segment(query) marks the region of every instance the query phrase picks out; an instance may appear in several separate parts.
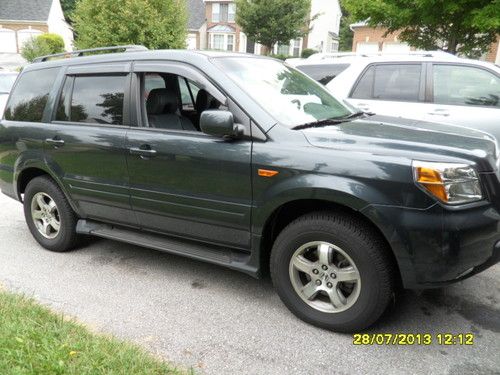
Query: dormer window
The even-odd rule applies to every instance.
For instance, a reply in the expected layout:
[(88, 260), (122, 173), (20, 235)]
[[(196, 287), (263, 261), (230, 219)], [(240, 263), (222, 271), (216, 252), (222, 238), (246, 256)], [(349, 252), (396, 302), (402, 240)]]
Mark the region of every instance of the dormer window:
[(234, 3), (212, 3), (212, 22), (235, 22), (236, 4)]

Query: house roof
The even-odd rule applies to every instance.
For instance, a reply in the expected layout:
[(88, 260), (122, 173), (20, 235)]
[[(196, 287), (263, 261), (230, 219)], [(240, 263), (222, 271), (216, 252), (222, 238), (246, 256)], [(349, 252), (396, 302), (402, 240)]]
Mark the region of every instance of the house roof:
[(187, 0), (187, 4), (186, 4), (188, 16), (188, 30), (199, 30), (202, 26), (206, 20), (205, 11), (205, 5), (203, 0)]
[(0, 0), (0, 21), (12, 20), (21, 21), (48, 21), (49, 15), (53, 0)]

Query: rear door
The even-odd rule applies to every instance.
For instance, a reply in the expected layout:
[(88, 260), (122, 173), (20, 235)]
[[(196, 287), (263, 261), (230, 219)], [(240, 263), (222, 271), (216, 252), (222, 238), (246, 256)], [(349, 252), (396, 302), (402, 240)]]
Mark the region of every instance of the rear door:
[(353, 105), (364, 111), (379, 114), (399, 117), (418, 118), (419, 114), (419, 107), (423, 102), (425, 98), (425, 70), (422, 63), (416, 62), (403, 62), (399, 63), (381, 63), (368, 65), (354, 85), (350, 93), (348, 101)]
[(429, 78), (429, 102), (423, 108), (422, 114), (425, 120), (447, 123), (475, 128), (486, 131), (500, 138), (500, 75), (493, 71), (483, 67), (465, 64), (439, 63), (433, 63)]
[(125, 154), (125, 136), (130, 123), (128, 107), (131, 63), (116, 63), (97, 66), (77, 66), (68, 68), (56, 104), (46, 141), (47, 162), (63, 182), (67, 190), (87, 217), (101, 220), (126, 224), (137, 224), (129, 203), (129, 188)]

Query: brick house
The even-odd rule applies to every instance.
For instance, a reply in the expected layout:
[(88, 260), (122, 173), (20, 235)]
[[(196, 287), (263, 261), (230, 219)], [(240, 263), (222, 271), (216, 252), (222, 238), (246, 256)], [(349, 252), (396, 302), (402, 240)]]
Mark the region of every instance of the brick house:
[[(262, 46), (249, 40), (235, 21), (236, 13), (236, 3), (232, 0), (188, 0), (187, 6), (189, 17), (189, 27), (188, 48), (223, 50), (261, 54), (265, 51)], [(291, 41), (287, 44), (275, 46), (273, 52), (298, 57), (304, 48), (312, 48), (322, 52), (334, 52), (338, 50), (338, 36), (341, 12), (338, 0), (312, 0), (311, 17), (317, 14), (318, 16), (310, 26), (311, 30), (306, 37)]]
[[(399, 32), (392, 33), (384, 36), (386, 29), (382, 27), (369, 27), (366, 22), (359, 22), (350, 25), (350, 27), (353, 32), (353, 38), (352, 51), (359, 53), (375, 53), (379, 52), (398, 53), (404, 53), (415, 49), (414, 47), (410, 47), (407, 43), (398, 40)], [(499, 46), (500, 42), (500, 35), (496, 42), (491, 45), (489, 52), (482, 56), (481, 60), (489, 61), (493, 63), (500, 64), (500, 50)]]
[(1, 0), (0, 13), (0, 53), (5, 53), (18, 54), (24, 43), (32, 37), (48, 32), (58, 34), (64, 39), (66, 51), (72, 50), (73, 34), (69, 24), (65, 21), (61, 5), (59, 0)]

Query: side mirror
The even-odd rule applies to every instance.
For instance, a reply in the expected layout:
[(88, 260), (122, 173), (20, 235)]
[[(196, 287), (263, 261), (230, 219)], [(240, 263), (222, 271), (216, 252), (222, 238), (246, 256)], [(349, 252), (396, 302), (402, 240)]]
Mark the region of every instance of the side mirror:
[(206, 110), (202, 112), (200, 119), (200, 125), (201, 131), (209, 135), (220, 137), (236, 138), (242, 136), (244, 132), (243, 126), (234, 123), (234, 119), (232, 113), (228, 111), (220, 110)]

